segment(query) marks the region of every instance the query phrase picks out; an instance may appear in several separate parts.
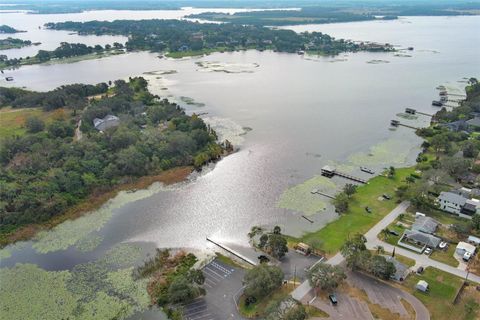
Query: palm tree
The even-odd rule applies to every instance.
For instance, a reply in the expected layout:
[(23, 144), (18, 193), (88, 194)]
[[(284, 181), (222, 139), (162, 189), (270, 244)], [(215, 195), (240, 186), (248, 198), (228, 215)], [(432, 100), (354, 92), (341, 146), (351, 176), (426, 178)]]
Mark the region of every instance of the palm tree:
[(388, 238), (389, 234), (389, 230), (386, 228), (382, 230), (381, 233), (383, 240), (389, 239)]
[(383, 246), (379, 245), (375, 247), (377, 254), (384, 254), (385, 252), (385, 250)]

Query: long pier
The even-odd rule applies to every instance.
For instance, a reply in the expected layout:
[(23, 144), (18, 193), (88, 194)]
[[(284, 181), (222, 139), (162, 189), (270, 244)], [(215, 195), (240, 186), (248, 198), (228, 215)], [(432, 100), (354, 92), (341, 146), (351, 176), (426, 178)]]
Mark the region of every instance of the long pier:
[(250, 259), (244, 255), (233, 249), (219, 243), (207, 237), (206, 236), (206, 240), (214, 244), (224, 250), (240, 259), (245, 262), (246, 262), (251, 265), (254, 266), (258, 265), (258, 263)]
[(413, 115), (417, 114), (424, 115), (429, 117), (433, 117), (433, 115), (431, 114), (426, 113), (418, 111), (415, 109), (410, 108), (406, 108), (405, 111), (405, 113)]
[(368, 181), (364, 179), (345, 173), (336, 170), (336, 168), (329, 166), (324, 166), (321, 170), (322, 175), (326, 177), (330, 178), (336, 175), (359, 183), (366, 184), (368, 183)]
[(310, 192), (313, 194), (318, 194), (326, 197), (331, 199), (335, 199), (335, 197), (331, 195), (324, 193), (317, 189), (314, 189)]
[(401, 126), (416, 130), (420, 129), (419, 128), (412, 126), (401, 123), (399, 120), (391, 120), (391, 126), (396, 127)]

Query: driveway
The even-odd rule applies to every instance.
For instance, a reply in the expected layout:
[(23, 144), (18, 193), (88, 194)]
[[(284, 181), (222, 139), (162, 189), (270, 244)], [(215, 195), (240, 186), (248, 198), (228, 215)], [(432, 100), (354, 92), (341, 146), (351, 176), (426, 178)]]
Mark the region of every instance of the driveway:
[(206, 295), (195, 300), (184, 306), (184, 320), (222, 320), (233, 319), (237, 320), (244, 319), (238, 314), (235, 303), (234, 298), (242, 287), (242, 283), (245, 272), (243, 269), (224, 264), (216, 259), (206, 265), (202, 271), (205, 277), (205, 281), (204, 286), (206, 290)]
[(311, 255), (307, 256), (301, 254), (291, 249), (286, 255), (280, 262), (281, 263), (277, 265), (281, 268), (285, 275), (285, 279), (291, 279), (296, 275), (297, 279), (304, 280), (306, 279), (306, 271), (314, 264), (319, 261), (319, 257)]

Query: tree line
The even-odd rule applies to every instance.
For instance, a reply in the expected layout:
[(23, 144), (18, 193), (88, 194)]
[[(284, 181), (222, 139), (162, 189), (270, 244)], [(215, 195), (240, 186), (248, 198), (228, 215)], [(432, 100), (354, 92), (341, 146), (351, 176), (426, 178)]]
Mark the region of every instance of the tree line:
[(291, 30), (272, 29), (260, 26), (236, 24), (232, 23), (219, 24), (209, 23), (200, 23), (182, 20), (164, 20), (153, 19), (149, 20), (127, 20), (75, 22), (46, 23), (48, 29), (76, 31), (80, 34), (90, 34), (101, 35), (108, 34), (129, 36), (126, 46), (128, 50), (149, 50), (159, 52), (173, 52), (211, 50), (220, 51), (224, 50), (255, 49), (261, 50), (270, 49), (281, 52), (314, 51), (332, 55), (347, 51), (372, 50), (394, 50), (390, 45), (378, 45), (374, 46), (341, 39), (338, 40), (326, 34), (319, 32), (313, 32), (297, 33)]

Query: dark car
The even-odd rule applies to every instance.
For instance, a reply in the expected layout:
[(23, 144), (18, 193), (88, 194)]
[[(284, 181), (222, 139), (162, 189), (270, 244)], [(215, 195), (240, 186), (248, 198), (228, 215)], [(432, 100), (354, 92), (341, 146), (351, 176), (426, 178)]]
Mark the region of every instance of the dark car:
[(335, 294), (331, 294), (330, 293), (329, 298), (333, 305), (335, 305), (339, 302), (338, 301)]
[(390, 200), (391, 198), (391, 196), (387, 194), (383, 194), (382, 197), (387, 200)]
[(395, 236), (399, 236), (399, 233), (397, 231), (393, 230), (390, 230), (389, 228), (388, 232), (393, 235)]
[(424, 267), (420, 266), (417, 270), (417, 274), (422, 274), (424, 270)]
[(365, 206), (365, 210), (369, 213), (371, 213), (372, 212), (371, 208), (367, 206), (366, 208)]

